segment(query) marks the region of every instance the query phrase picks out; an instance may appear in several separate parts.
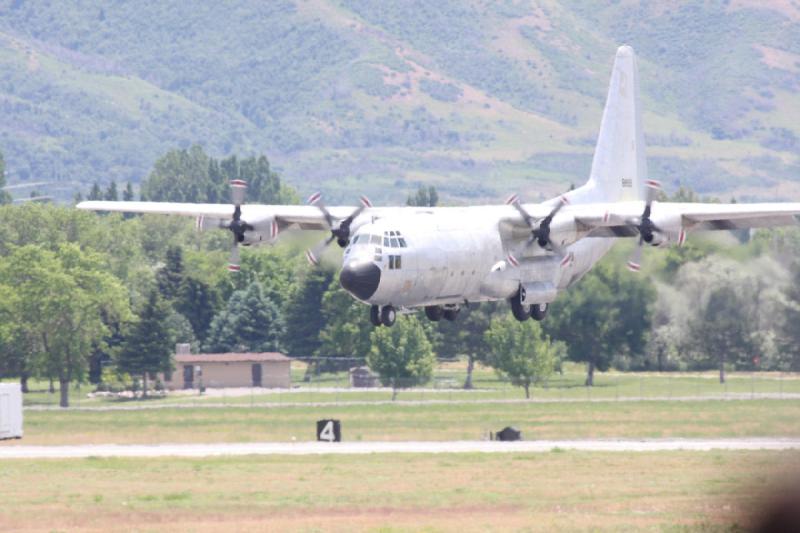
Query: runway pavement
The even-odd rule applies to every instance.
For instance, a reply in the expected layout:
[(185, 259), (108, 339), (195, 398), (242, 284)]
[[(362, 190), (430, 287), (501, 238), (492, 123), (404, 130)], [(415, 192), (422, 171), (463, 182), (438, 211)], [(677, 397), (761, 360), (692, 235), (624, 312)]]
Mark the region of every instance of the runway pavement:
[(451, 441), (395, 442), (386, 441), (329, 443), (325, 442), (286, 442), (133, 445), (98, 444), (94, 445), (44, 446), (14, 445), (10, 443), (0, 443), (0, 459), (84, 458), (91, 457), (189, 457), (267, 455), (373, 454), (372, 453), (536, 453), (565, 450), (613, 452), (692, 451), (728, 450), (800, 450), (800, 438), (734, 438), (730, 439), (637, 439), (545, 440), (508, 442), (486, 441)]

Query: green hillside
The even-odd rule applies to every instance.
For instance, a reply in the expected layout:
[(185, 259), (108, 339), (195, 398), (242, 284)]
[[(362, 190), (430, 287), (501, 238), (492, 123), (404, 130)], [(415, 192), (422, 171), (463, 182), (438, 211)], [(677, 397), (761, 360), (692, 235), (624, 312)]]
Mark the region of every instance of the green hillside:
[(140, 181), (164, 151), (200, 142), (212, 155), (267, 153), (286, 179), (303, 194), (321, 187), (332, 201), (349, 201), (362, 191), (378, 202), (400, 201), (421, 182), (436, 185), (448, 203), (463, 203), (500, 198), (514, 190), (534, 200), (586, 179), (614, 52), (621, 43), (632, 44), (639, 53), (651, 174), (672, 187), (685, 183), (704, 194), (768, 199), (800, 197), (800, 2), (734, 0), (687, 3), (614, 1), (605, 6), (576, 0), (551, 1), (413, 0), (380, 3), (373, 0), (245, 0), (211, 3), (124, 2), (93, 0), (50, 1), (0, 0), (0, 150), (5, 154), (11, 183), (39, 183), (37, 189), (66, 199), (95, 180)]

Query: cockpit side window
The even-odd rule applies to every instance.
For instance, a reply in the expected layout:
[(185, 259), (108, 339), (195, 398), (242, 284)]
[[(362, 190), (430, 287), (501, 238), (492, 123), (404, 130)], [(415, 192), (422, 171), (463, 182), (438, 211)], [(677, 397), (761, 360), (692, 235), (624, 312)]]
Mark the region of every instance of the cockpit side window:
[(382, 240), (380, 235), (372, 235), (370, 239), (371, 244), (381, 245)]

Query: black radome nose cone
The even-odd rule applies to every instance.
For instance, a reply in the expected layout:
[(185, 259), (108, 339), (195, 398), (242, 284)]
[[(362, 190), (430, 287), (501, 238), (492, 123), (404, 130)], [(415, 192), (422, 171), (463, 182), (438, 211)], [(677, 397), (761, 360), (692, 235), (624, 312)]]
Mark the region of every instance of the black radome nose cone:
[(353, 265), (349, 264), (345, 265), (341, 271), (339, 278), (341, 286), (357, 298), (361, 300), (368, 300), (376, 291), (379, 285), (381, 273), (380, 268), (373, 263), (369, 262)]

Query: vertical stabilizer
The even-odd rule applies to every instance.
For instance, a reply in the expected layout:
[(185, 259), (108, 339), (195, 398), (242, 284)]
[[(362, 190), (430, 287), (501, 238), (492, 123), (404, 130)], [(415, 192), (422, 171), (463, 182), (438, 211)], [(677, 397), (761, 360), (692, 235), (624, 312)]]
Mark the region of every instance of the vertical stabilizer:
[(645, 156), (645, 144), (642, 126), (638, 73), (635, 54), (631, 46), (621, 46), (617, 50), (599, 135), (593, 159), (589, 183), (595, 201), (618, 201), (637, 200), (645, 198), (645, 188), (644, 183), (647, 178), (647, 170)]

